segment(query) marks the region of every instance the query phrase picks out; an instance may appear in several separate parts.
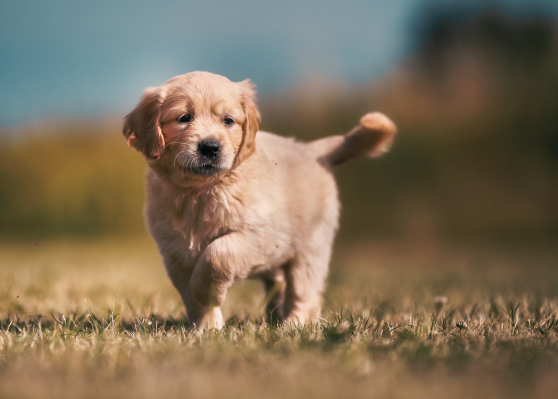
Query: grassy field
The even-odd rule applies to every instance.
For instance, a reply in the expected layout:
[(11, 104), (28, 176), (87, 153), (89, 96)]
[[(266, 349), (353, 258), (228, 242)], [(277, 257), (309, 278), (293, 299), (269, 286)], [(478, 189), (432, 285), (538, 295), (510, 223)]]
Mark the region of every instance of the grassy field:
[(428, 5), (422, 34), (417, 35), (416, 53), (380, 78), (367, 82), (305, 81), (282, 92), (259, 95), (262, 129), (307, 141), (349, 131), (366, 111), (381, 110), (393, 119), (400, 130), (391, 154), (374, 162), (362, 160), (344, 165), (337, 173), (343, 212), (321, 319), (313, 325), (270, 327), (262, 323), (265, 294), (257, 281), (244, 282), (232, 288), (223, 309), (228, 323), (222, 331), (199, 332), (189, 328), (182, 302), (165, 274), (159, 255), (145, 232), (142, 217), (145, 163), (140, 154), (127, 147), (121, 133), (121, 115), (46, 121), (0, 130), (0, 398), (176, 397), (195, 398), (346, 398), (546, 398), (558, 396), (558, 184), (558, 49), (554, 19), (510, 19), (492, 10), (473, 19), (474, 9), (447, 9), (447, 15)]
[(382, 242), (337, 245), (332, 266), (322, 319), (309, 326), (291, 325), (274, 328), (262, 323), (263, 290), (255, 280), (234, 286), (223, 309), (228, 322), (222, 331), (199, 332), (188, 327), (185, 312), (178, 296), (166, 276), (154, 246), (146, 236), (127, 241), (49, 242), (4, 242), (0, 247), (0, 398), (8, 397), (138, 397), (255, 398), (296, 397), (467, 398), (552, 397), (558, 388), (558, 271), (555, 252), (534, 248), (458, 247), (426, 242), (416, 245)]

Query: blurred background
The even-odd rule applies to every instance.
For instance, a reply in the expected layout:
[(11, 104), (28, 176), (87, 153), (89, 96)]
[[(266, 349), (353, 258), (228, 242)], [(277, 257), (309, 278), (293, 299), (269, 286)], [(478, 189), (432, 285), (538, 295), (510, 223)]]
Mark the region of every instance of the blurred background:
[(478, 242), (511, 245), (534, 243), (553, 246), (558, 235), (558, 1), (508, 0), (491, 1), (413, 0), (388, 1), (284, 1), (271, 4), (255, 0), (190, 2), (180, 1), (35, 1), (3, 2), (0, 15), (0, 236), (6, 242), (14, 240), (132, 238), (146, 235), (142, 219), (144, 162), (140, 154), (127, 147), (120, 131), (122, 117), (133, 108), (145, 87), (159, 85), (172, 76), (195, 70), (208, 70), (237, 81), (249, 78), (258, 86), (263, 130), (307, 140), (349, 131), (364, 113), (375, 110), (388, 114), (400, 128), (393, 151), (380, 160), (355, 162), (339, 168), (338, 175), (343, 211), (338, 244), (384, 240), (396, 243)]

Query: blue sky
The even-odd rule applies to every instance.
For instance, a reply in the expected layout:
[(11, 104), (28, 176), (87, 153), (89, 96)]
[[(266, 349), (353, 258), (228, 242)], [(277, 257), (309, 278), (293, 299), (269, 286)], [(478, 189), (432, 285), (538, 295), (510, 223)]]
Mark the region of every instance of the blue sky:
[[(341, 1), (319, 0), (288, 0), (269, 2), (260, 0), (152, 1), (137, 0), (55, 1), (24, 0), (12, 1), (0, 0), (0, 128), (56, 116), (66, 117), (124, 113), (134, 105), (145, 87), (160, 84), (172, 76), (195, 70), (206, 70), (224, 75), (233, 80), (252, 79), (263, 92), (283, 89), (310, 76), (325, 76), (352, 82), (366, 80), (381, 74), (409, 54), (412, 31), (410, 27), (415, 15), (427, 3), (458, 3), (452, 0), (347, 0)], [(531, 0), (554, 12), (558, 12), (558, 0)], [(511, 9), (527, 1), (504, 0), (485, 4), (502, 4)]]

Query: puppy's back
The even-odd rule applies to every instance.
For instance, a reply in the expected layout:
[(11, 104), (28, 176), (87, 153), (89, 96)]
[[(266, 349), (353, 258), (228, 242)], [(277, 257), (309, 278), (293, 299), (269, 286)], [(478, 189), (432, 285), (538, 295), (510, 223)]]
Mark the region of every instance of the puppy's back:
[(291, 138), (287, 138), (265, 132), (258, 132), (256, 152), (264, 152), (270, 169), (268, 176), (274, 179), (275, 189), (279, 190), (288, 208), (288, 214), (291, 219), (294, 235), (301, 236), (312, 234), (317, 225), (323, 223), (330, 225), (336, 229), (339, 207), (336, 183), (331, 169), (323, 164), (320, 159), (320, 154), (316, 153), (308, 143), (299, 142)]

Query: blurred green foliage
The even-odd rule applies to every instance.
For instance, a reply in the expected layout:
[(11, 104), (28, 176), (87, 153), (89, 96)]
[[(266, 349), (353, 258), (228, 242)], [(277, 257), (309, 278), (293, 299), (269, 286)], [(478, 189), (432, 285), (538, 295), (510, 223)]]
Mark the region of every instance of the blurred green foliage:
[(142, 176), (145, 166), (140, 156), (127, 149), (124, 141), (114, 132), (81, 132), (78, 126), (66, 132), (44, 134), (40, 136), (23, 138), (4, 138), (0, 150), (0, 234), (5, 237), (86, 236), (143, 232), (141, 212), (144, 197)]
[[(393, 150), (380, 160), (360, 160), (340, 167), (337, 175), (343, 207), (340, 240), (351, 240), (368, 236), (417, 239), (472, 238), (552, 240), (558, 235), (558, 38), (553, 21), (539, 17), (520, 19), (503, 16), (493, 12), (471, 13), (435, 9), (423, 13), (417, 35), (414, 56), (403, 62), (379, 80), (353, 85), (329, 81), (311, 80), (282, 92), (259, 96), (263, 119), (261, 129), (306, 140), (349, 131), (364, 113), (375, 110), (385, 112), (400, 128)], [(127, 147), (116, 123), (111, 129), (78, 122), (57, 132), (49, 131), (36, 135), (4, 135), (0, 143), (0, 235), (12, 238), (20, 237), (125, 235), (144, 234), (141, 216), (145, 165), (140, 155)]]

